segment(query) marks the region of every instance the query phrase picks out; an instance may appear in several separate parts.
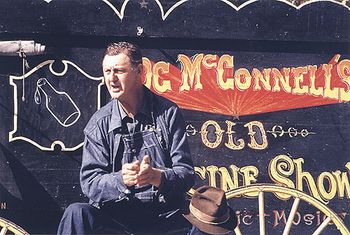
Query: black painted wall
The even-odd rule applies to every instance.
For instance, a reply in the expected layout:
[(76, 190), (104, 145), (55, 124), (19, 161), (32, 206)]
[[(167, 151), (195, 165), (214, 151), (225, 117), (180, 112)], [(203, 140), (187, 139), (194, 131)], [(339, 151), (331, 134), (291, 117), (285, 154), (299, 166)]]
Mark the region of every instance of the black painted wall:
[[(44, 54), (27, 57), (30, 69), (47, 60), (55, 60), (52, 70), (59, 72), (64, 70), (63, 60), (71, 61), (89, 75), (96, 78), (101, 76), (101, 56), (106, 45), (111, 41), (128, 40), (138, 43), (143, 50), (144, 56), (154, 61), (166, 61), (178, 67), (177, 54), (193, 55), (197, 53), (228, 54), (236, 56), (235, 67), (240, 68), (293, 67), (326, 63), (337, 53), (342, 55), (342, 59), (350, 59), (350, 15), (349, 6), (328, 2), (317, 2), (305, 5), (299, 9), (283, 2), (275, 1), (257, 1), (244, 6), (234, 2), (230, 5), (222, 1), (191, 0), (179, 5), (170, 12), (171, 8), (178, 1), (160, 1), (162, 8), (154, 0), (144, 1), (111, 1), (118, 14), (103, 1), (54, 0), (49, 3), (42, 0), (3, 0), (0, 4), (0, 41), (13, 40), (31, 40), (46, 45)], [(52, 150), (42, 150), (32, 144), (22, 140), (10, 141), (9, 133), (14, 129), (14, 88), (10, 83), (10, 76), (22, 76), (22, 59), (16, 56), (0, 55), (0, 202), (6, 202), (6, 208), (0, 209), (0, 216), (11, 220), (31, 233), (55, 233), (61, 214), (70, 203), (88, 200), (82, 195), (79, 183), (79, 173), (82, 149), (63, 151), (57, 144)], [(246, 148), (240, 151), (232, 151), (222, 145), (214, 151), (205, 147), (198, 135), (189, 137), (195, 166), (228, 166), (233, 164), (239, 167), (253, 165), (259, 167), (258, 183), (271, 183), (267, 170), (270, 160), (280, 154), (289, 155), (293, 158), (305, 158), (305, 170), (316, 176), (325, 171), (346, 170), (344, 166), (349, 160), (349, 103), (336, 104), (239, 117), (238, 121), (229, 116), (184, 110), (186, 121), (198, 130), (206, 120), (216, 120), (225, 128), (225, 120), (237, 121), (237, 136), (248, 141), (247, 130), (242, 126), (251, 121), (261, 121), (267, 131), (275, 125), (311, 130), (317, 134), (306, 138), (274, 137), (268, 133), (269, 148), (262, 151)], [(25, 81), (26, 100), (21, 102), (21, 95), (17, 94), (18, 103), (25, 111), (18, 113), (19, 133), (30, 135), (38, 141), (50, 142), (58, 138), (73, 146), (83, 140), (82, 130), (91, 115), (97, 108), (97, 82), (88, 79), (71, 65), (61, 81), (46, 67), (40, 69)], [(45, 106), (34, 104), (35, 80), (46, 76), (55, 87), (68, 92), (81, 110), (81, 117), (77, 123), (66, 128), (54, 121), (45, 123), (48, 114)], [(336, 198), (328, 204), (334, 211), (350, 213), (349, 198), (342, 199)], [(257, 214), (257, 206), (242, 198), (241, 201), (229, 201), (238, 210)], [(276, 198), (268, 198), (269, 208), (279, 210), (289, 208), (288, 202), (276, 202)], [(258, 231), (257, 217), (253, 216), (256, 222), (250, 226), (242, 225), (242, 231), (253, 235)], [(273, 227), (273, 211), (267, 226), (273, 234), (283, 231), (281, 225)], [(296, 229), (307, 233), (315, 229), (315, 223), (311, 226), (301, 223)], [(100, 94), (102, 105), (110, 99), (103, 86)], [(300, 210), (316, 214), (306, 205), (302, 205)], [(333, 225), (326, 234), (337, 234)], [(198, 178), (196, 186), (207, 183)], [(349, 227), (350, 221), (348, 214), (344, 221)], [(16, 81), (20, 92), (23, 82)]]

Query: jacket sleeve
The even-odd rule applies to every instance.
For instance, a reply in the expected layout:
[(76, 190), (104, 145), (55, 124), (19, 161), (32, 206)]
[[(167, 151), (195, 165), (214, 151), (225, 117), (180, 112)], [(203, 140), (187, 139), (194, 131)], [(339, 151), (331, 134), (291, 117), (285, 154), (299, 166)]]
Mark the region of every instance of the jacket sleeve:
[(122, 178), (121, 171), (116, 172), (112, 172), (112, 165), (110, 162), (109, 149), (106, 143), (100, 138), (93, 134), (89, 134), (85, 133), (85, 138), (83, 150), (82, 165), (80, 173), (80, 181), (83, 193), (91, 200), (99, 204), (103, 204), (103, 203), (108, 201), (122, 199), (125, 195), (124, 193), (127, 188), (123, 182)]
[(176, 105), (167, 110), (166, 116), (167, 128), (169, 131), (168, 135), (168, 139), (169, 157), (171, 158), (171, 162), (172, 166), (165, 169), (162, 173), (161, 183), (159, 187), (160, 192), (165, 195), (172, 195), (186, 192), (193, 186), (194, 182), (194, 169), (193, 164), (190, 153), (189, 145), (187, 141), (186, 135), (185, 122), (180, 110)]

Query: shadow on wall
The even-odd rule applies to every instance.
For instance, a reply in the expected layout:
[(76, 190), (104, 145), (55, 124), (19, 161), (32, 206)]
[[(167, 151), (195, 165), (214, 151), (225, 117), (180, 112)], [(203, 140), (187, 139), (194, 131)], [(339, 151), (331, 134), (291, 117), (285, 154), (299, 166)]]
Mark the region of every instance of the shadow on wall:
[(0, 145), (0, 216), (5, 218), (24, 228), (28, 233), (39, 233), (52, 234), (56, 233), (57, 227), (62, 214), (58, 206), (49, 194), (29, 171), (1, 144)]

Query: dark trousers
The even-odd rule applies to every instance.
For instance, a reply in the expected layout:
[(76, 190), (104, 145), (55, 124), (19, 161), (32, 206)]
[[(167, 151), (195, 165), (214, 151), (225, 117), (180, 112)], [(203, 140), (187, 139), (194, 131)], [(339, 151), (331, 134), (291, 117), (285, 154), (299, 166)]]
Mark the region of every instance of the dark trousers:
[(60, 223), (57, 234), (140, 234), (187, 234), (190, 230), (191, 226), (179, 211), (169, 217), (170, 214), (162, 213), (164, 210), (152, 203), (131, 202), (125, 201), (126, 202), (112, 203), (99, 209), (87, 203), (76, 203), (69, 206), (65, 211)]

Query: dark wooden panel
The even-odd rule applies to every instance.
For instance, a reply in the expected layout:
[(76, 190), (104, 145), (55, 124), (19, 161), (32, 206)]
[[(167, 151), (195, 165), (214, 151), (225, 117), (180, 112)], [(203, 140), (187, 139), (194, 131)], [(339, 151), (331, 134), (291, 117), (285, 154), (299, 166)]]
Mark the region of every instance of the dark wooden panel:
[[(234, 57), (234, 72), (243, 67), (250, 72), (254, 69), (293, 67), (327, 64), (336, 53), (341, 54), (340, 61), (350, 59), (350, 10), (344, 6), (330, 2), (316, 2), (297, 9), (280, 1), (257, 1), (246, 6), (237, 11), (222, 1), (188, 1), (178, 6), (164, 20), (156, 1), (148, 1), (143, 5), (138, 1), (128, 1), (121, 21), (112, 8), (102, 1), (54, 0), (48, 3), (42, 0), (3, 0), (0, 4), (0, 40), (32, 39), (47, 46), (44, 54), (27, 57), (31, 69), (46, 60), (57, 60), (52, 66), (56, 72), (63, 70), (62, 60), (73, 62), (89, 75), (96, 77), (101, 76), (101, 57), (106, 44), (111, 41), (126, 40), (134, 41), (142, 47), (144, 55), (153, 62), (163, 61), (169, 63), (174, 74), (173, 79), (181, 81), (181, 64), (178, 57), (181, 53), (189, 58), (201, 53), (221, 56), (225, 54)], [(234, 166), (240, 169), (247, 167), (255, 168), (259, 171), (256, 177), (257, 183), (272, 183), (269, 165), (278, 155), (284, 155), (292, 160), (303, 159), (302, 169), (313, 177), (308, 182), (316, 181), (321, 174), (339, 172), (344, 173), (344, 185), (348, 182), (349, 143), (350, 119), (349, 103), (343, 103), (336, 99), (326, 105), (299, 106), (299, 109), (290, 109), (287, 105), (307, 103), (311, 94), (295, 95), (290, 99), (282, 99), (277, 92), (270, 92), (268, 99), (276, 99), (285, 108), (279, 111), (249, 115), (228, 115), (183, 109), (186, 123), (198, 132), (188, 137), (195, 166), (205, 170), (204, 178), (196, 177), (196, 187), (205, 184), (227, 187), (219, 184), (222, 179), (215, 168), (222, 167), (229, 170)], [(61, 212), (71, 203), (88, 200), (82, 195), (78, 176), (81, 163), (81, 148), (71, 151), (61, 151), (59, 147), (49, 151), (40, 149), (32, 144), (23, 140), (9, 141), (9, 133), (14, 127), (14, 89), (9, 80), (10, 75), (22, 76), (22, 60), (15, 56), (0, 56), (0, 204), (6, 202), (6, 209), (0, 209), (0, 215), (14, 221), (32, 233), (55, 233)], [(35, 91), (35, 81), (45, 75), (55, 87), (68, 92), (82, 109), (83, 120), (72, 129), (66, 129), (44, 115), (45, 107), (28, 102), (25, 113), (20, 113), (22, 133), (31, 134), (39, 140), (53, 132), (69, 142), (83, 141), (82, 130), (98, 101), (85, 99), (92, 96), (95, 84), (84, 83), (83, 76), (70, 66), (65, 77), (68, 81), (61, 81), (46, 68), (41, 73), (33, 75), (33, 81), (24, 83), (32, 102)], [(241, 223), (243, 218), (253, 221), (252, 225), (242, 224), (243, 233), (254, 234), (258, 232), (257, 202), (242, 197), (237, 200), (230, 198), (229, 203), (239, 212)], [(287, 215), (292, 202), (278, 200), (274, 195), (266, 197), (268, 229), (274, 233), (282, 233), (283, 223), (279, 217), (284, 211)], [(299, 209), (301, 220), (293, 231), (308, 233), (315, 229), (323, 219), (319, 211), (303, 202)], [(217, 148), (207, 148), (199, 132), (204, 123), (209, 120), (215, 121), (224, 131), (223, 139)], [(337, 193), (326, 206), (338, 213), (342, 213), (346, 226), (350, 224), (349, 194), (339, 195), (341, 186), (338, 181), (335, 186)], [(248, 146), (251, 140), (246, 124), (256, 121), (263, 125), (268, 146), (261, 150)], [(246, 145), (242, 150), (232, 150), (225, 145), (228, 141), (227, 125), (225, 121), (234, 122), (235, 140), (242, 139)], [(234, 98), (231, 102), (251, 100), (249, 105), (256, 107), (267, 99), (265, 95), (248, 97), (255, 94), (247, 91), (245, 97)], [(222, 106), (229, 102), (220, 96), (221, 89), (215, 84), (207, 93), (208, 97), (214, 94)], [(210, 71), (201, 65), (203, 79), (216, 81), (218, 71)], [(165, 14), (177, 1), (162, 1)], [(108, 102), (109, 96), (104, 87), (101, 92), (101, 104)], [(304, 193), (315, 195), (309, 190), (305, 178), (301, 184)], [(285, 131), (282, 136), (275, 136), (274, 129), (278, 125)], [(125, 1), (110, 1), (119, 11)], [(296, 164), (295, 169), (288, 179), (295, 183), (297, 178)], [(237, 185), (244, 185), (243, 173), (239, 171)], [(336, 229), (332, 225), (325, 233), (335, 235)], [(303, 219), (306, 215), (315, 217), (311, 223)], [(211, 126), (209, 138), (214, 139), (215, 135)], [(137, 35), (138, 27), (143, 27), (143, 34)], [(310, 132), (305, 136), (301, 136), (301, 129)], [(23, 83), (17, 81), (19, 92)], [(320, 100), (330, 101), (322, 94)], [(191, 90), (190, 95), (201, 97)], [(160, 79), (169, 79), (166, 73)], [(177, 96), (186, 96), (177, 90)], [(187, 95), (189, 104), (194, 101)], [(302, 85), (310, 85), (306, 79)], [(324, 186), (327, 190), (329, 185), (325, 181)], [(215, 174), (210, 182), (210, 174)], [(316, 193), (321, 193), (318, 185)], [(347, 87), (343, 80), (342, 88)], [(207, 167), (213, 167), (211, 173)], [(261, 142), (261, 135), (256, 139)]]
[[(293, 41), (321, 41), (350, 42), (350, 23), (349, 9), (342, 5), (330, 2), (317, 2), (303, 6), (300, 10), (285, 3), (276, 1), (259, 1), (251, 3), (238, 10), (222, 1), (188, 1), (178, 6), (167, 15), (171, 3), (166, 4), (162, 16), (160, 6), (154, 1), (150, 1), (144, 6), (137, 1), (129, 1), (125, 7), (125, 10), (119, 18), (114, 9), (102, 1), (86, 1), (70, 0), (52, 1), (48, 3), (42, 0), (6, 0), (1, 2), (0, 15), (0, 22), (3, 22), (0, 29), (1, 37), (16, 37), (16, 34), (26, 36), (34, 34), (45, 35), (49, 34), (60, 35), (115, 36), (138, 37), (138, 27), (143, 28), (143, 35), (147, 37), (221, 39), (268, 40)], [(119, 13), (122, 3), (117, 1), (115, 8)]]

